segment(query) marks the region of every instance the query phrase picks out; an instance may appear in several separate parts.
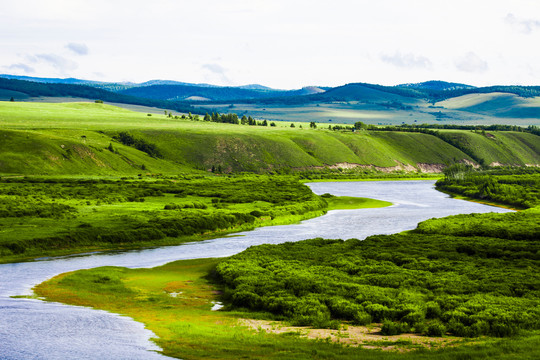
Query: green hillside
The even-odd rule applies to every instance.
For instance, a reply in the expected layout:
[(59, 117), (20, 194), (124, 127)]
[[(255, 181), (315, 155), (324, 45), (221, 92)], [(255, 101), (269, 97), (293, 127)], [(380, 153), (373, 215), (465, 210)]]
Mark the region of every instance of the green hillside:
[(460, 143), (467, 151), (467, 153), (473, 154), (476, 159), (483, 159), (485, 164), (492, 165), (502, 164), (503, 165), (515, 165), (519, 166), (528, 165), (538, 165), (540, 162), (540, 138), (536, 135), (527, 133), (513, 132), (486, 132), (485, 134), (468, 131), (463, 131), (449, 130), (444, 132)]
[(520, 97), (514, 94), (494, 92), (485, 94), (470, 94), (449, 99), (435, 104), (438, 106), (442, 106), (448, 109), (461, 110), (475, 113), (479, 113), (491, 116), (513, 118), (538, 118), (540, 115), (540, 97), (530, 97), (528, 98)]
[[(482, 159), (486, 164), (495, 163), (513, 165), (540, 164), (540, 143), (536, 135), (513, 132), (490, 132), (484, 135), (464, 130), (445, 131), (465, 149), (466, 153), (436, 137), (428, 134), (381, 131), (340, 132), (323, 129), (290, 128), (288, 123), (278, 123), (277, 127), (247, 126), (177, 119), (159, 115), (150, 116), (108, 105), (93, 103), (34, 103), (0, 102), (0, 174), (90, 174), (109, 175), (151, 173), (175, 174), (181, 172), (206, 171), (213, 169), (225, 172), (265, 172), (285, 169), (302, 170), (332, 166), (337, 167), (373, 166), (395, 170), (405, 169), (409, 171), (429, 168), (436, 169), (455, 162)], [(118, 136), (123, 131), (139, 145), (122, 142)]]

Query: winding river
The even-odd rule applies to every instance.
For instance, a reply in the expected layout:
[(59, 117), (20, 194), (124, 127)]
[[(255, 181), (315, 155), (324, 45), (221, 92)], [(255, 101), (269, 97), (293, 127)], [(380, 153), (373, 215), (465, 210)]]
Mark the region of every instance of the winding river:
[(335, 195), (366, 197), (389, 201), (395, 204), (386, 208), (330, 211), (326, 215), (294, 225), (266, 227), (222, 238), (176, 246), (116, 253), (102, 253), (68, 257), (45, 259), (33, 262), (9, 264), (0, 264), (0, 359), (150, 359), (170, 359), (158, 353), (160, 349), (148, 339), (154, 335), (142, 325), (126, 317), (92, 309), (22, 298), (10, 298), (16, 295), (29, 295), (33, 286), (58, 274), (79, 269), (110, 265), (128, 267), (153, 267), (177, 260), (186, 259), (229, 256), (242, 251), (250, 246), (266, 243), (279, 243), (318, 237), (336, 239), (363, 238), (376, 234), (390, 234), (415, 228), (418, 222), (431, 218), (466, 213), (505, 212), (510, 210), (454, 199), (435, 190), (433, 181), (376, 181), (370, 182), (328, 182), (308, 184), (316, 194), (330, 193)]

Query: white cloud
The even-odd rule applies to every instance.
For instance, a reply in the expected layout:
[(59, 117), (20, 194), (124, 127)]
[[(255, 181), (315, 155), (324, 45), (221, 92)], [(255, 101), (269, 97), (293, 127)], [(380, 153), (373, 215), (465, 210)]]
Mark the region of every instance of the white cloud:
[[(540, 0), (443, 1), (423, 0), (336, 0), (330, 3), (304, 0), (233, 0), (226, 2), (218, 0), (184, 1), (156, 0), (152, 2), (137, 0), (95, 0), (91, 4), (86, 0), (18, 0), (5, 3), (0, 12), (0, 33), (9, 34), (3, 38), (0, 54), (0, 67), (21, 63), (34, 69), (37, 76), (53, 76), (66, 75), (81, 78), (96, 78), (95, 72), (102, 72), (101, 81), (143, 81), (159, 78), (196, 83), (209, 82), (221, 85), (257, 83), (278, 88), (295, 88), (315, 83), (334, 87), (349, 82), (373, 82), (389, 85), (407, 82), (419, 82), (434, 78), (452, 81), (475, 81), (474, 85), (493, 84), (509, 84), (521, 81), (537, 84), (540, 80), (531, 76), (524, 64), (531, 64), (535, 74), (540, 74), (540, 47), (533, 46), (540, 41)], [(33, 57), (33, 62), (18, 54), (42, 54), (41, 58)], [(465, 56), (468, 50), (475, 51), (473, 55)], [(22, 73), (24, 68), (12, 68)]]
[[(231, 80), (228, 77), (226, 73), (227, 71), (225, 68), (218, 64), (214, 63), (208, 63), (201, 65), (202, 69), (208, 70), (211, 74), (216, 75), (219, 80), (222, 84), (226, 84), (228, 85), (232, 84)], [(212, 77), (208, 77), (207, 80), (212, 80)]]
[(431, 61), (427, 58), (423, 56), (418, 56), (411, 53), (402, 54), (399, 52), (397, 52), (392, 55), (384, 54), (383, 53), (380, 57), (381, 60), (385, 62), (393, 65), (398, 67), (407, 68), (430, 68), (432, 65)]
[(78, 55), (88, 55), (89, 51), (88, 47), (85, 44), (81, 43), (68, 43), (65, 47), (69, 50)]
[(505, 18), (505, 22), (512, 27), (522, 33), (527, 34), (531, 34), (535, 30), (540, 28), (540, 20), (520, 18), (509, 12)]
[(18, 63), (7, 66), (4, 67), (11, 70), (21, 70), (25, 73), (29, 74), (31, 73), (35, 73), (35, 69), (23, 63)]
[(78, 68), (78, 66), (76, 62), (55, 54), (34, 54), (36, 55), (31, 55), (27, 57), (31, 62), (38, 64), (45, 64), (50, 66), (57, 70), (61, 75), (69, 74), (69, 72), (74, 70)]
[(488, 63), (480, 58), (478, 55), (473, 52), (469, 52), (461, 57), (456, 59), (454, 63), (457, 69), (464, 72), (477, 73), (481, 73), (487, 71), (488, 67)]

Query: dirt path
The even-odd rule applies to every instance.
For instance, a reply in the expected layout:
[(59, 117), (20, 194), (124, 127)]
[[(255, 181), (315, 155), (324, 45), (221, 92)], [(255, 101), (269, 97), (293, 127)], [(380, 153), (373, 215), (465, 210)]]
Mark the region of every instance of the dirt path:
[(330, 341), (339, 343), (350, 346), (361, 347), (368, 349), (378, 349), (388, 351), (397, 351), (402, 352), (420, 348), (424, 348), (433, 349), (443, 347), (456, 345), (457, 342), (463, 343), (465, 339), (461, 338), (448, 336), (442, 337), (434, 337), (422, 336), (414, 334), (404, 334), (392, 336), (385, 336), (380, 333), (381, 328), (380, 324), (371, 326), (346, 326), (340, 330), (324, 329), (317, 329), (306, 327), (285, 326), (281, 322), (261, 320), (245, 319), (239, 319), (240, 325), (247, 326), (258, 331), (263, 331), (276, 334), (292, 332), (297, 333), (301, 336), (309, 339)]

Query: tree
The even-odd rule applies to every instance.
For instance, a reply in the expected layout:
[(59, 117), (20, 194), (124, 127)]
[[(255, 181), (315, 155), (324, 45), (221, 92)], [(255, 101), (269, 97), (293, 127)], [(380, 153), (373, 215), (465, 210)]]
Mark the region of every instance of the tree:
[(114, 153), (115, 152), (113, 147), (112, 144), (113, 143), (110, 143), (107, 149), (112, 152)]
[(367, 129), (368, 127), (365, 123), (358, 121), (360, 122), (355, 122), (354, 127), (356, 130)]
[(204, 117), (204, 121), (209, 121), (207, 122), (211, 121), (211, 118), (209, 114), (207, 112)]
[(291, 123), (290, 127), (293, 128), (295, 128), (295, 124), (293, 123)]
[(310, 122), (310, 128), (316, 129), (317, 127), (316, 123), (314, 122)]
[(15, 101), (13, 97), (11, 97), (10, 100), (12, 102), (14, 102)]
[(241, 119), (241, 124), (244, 125), (248, 124), (248, 119), (244, 114)]

